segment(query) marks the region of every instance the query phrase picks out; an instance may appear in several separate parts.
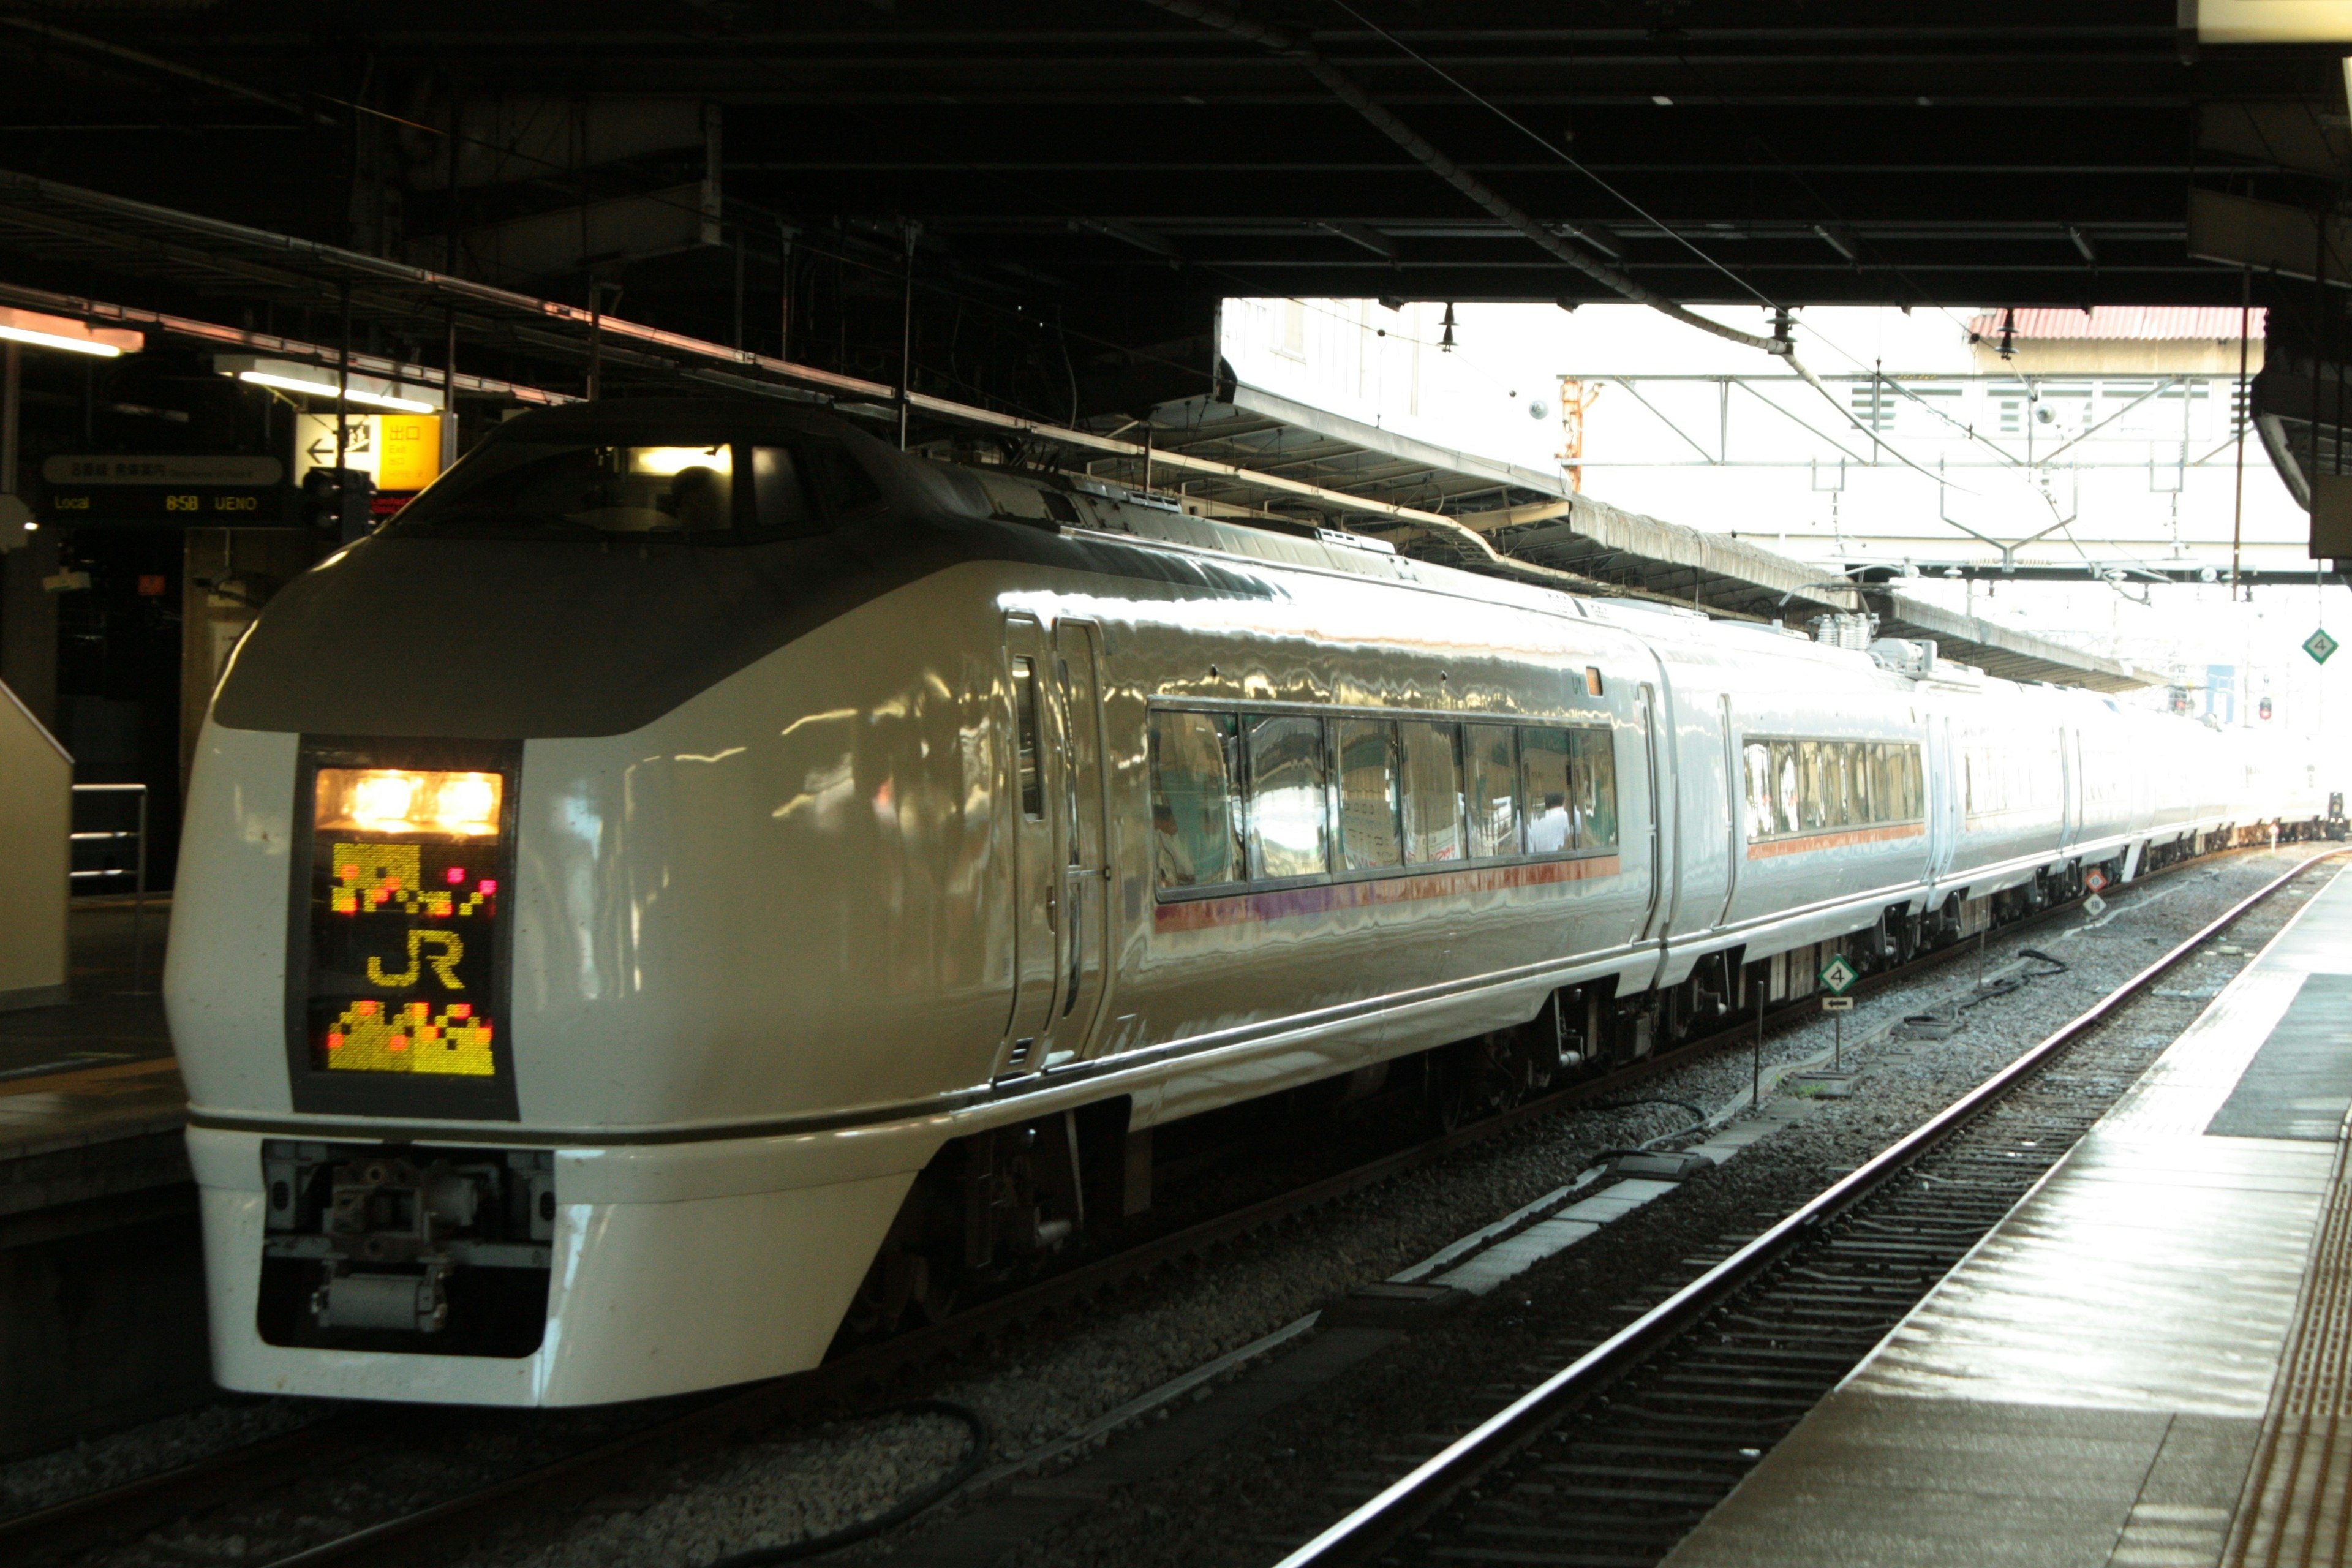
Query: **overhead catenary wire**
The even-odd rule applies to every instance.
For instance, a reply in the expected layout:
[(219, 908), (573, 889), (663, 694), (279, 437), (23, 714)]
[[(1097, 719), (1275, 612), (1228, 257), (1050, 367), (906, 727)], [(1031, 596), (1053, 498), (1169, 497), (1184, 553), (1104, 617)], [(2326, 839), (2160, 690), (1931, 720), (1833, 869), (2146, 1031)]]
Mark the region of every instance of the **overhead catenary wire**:
[[(1578, 173), (1766, 307), (1777, 310), (1781, 308), (1753, 283), (1652, 213), (1608, 180), (1369, 17), (1343, 0), (1331, 0), (1336, 7), (1437, 76), (1440, 79), (1527, 137), (1556, 159)], [(1873, 436), (1874, 442), (1902, 464), (1943, 485), (1948, 483), (1940, 473), (1933, 474), (1878, 432), (1867, 428), (1794, 353), (1792, 346), (1771, 351), (1787, 360), (1792, 371), (1834, 407), (1855, 431)], [(2013, 456), (1970, 426), (1962, 426), (1897, 380), (1873, 374), (1896, 394), (1958, 428), (1966, 438), (1983, 445), (2009, 462), (2017, 462)], [(1813, 336), (1858, 366), (1861, 359), (1816, 329)], [(1969, 494), (1979, 493), (1964, 486), (1952, 486)], [(1686, 69), (1696, 70), (1683, 58)]]
[(1331, 0), (1338, 8), (1461, 93), (1521, 133), (1676, 243), (1768, 309), (1778, 309), (1777, 303), (1737, 272), (1652, 213), (1608, 180), (1487, 98), (1475, 90), (1424, 55), (1342, 0)]
[(1335, 67), (1302, 36), (1199, 0), (1148, 0), (1157, 7), (1291, 58), (1336, 97), (1420, 163), (1488, 213), (1559, 259), (1621, 296), (1688, 325), (1761, 352), (1787, 358), (1790, 346), (1786, 339), (1762, 337), (1709, 319), (1647, 288), (1596, 255), (1565, 239), (1468, 171), (1375, 100), (1351, 78)]
[[(1147, 0), (1161, 9), (1294, 58), (1331, 93), (1465, 196), (1552, 255), (1623, 298), (1679, 322), (1779, 358), (1857, 430), (1870, 435), (1843, 403), (1798, 358), (1785, 331), (1763, 337), (1713, 320), (1641, 284), (1615, 267), (1569, 241), (1486, 184), (1370, 97), (1359, 84), (1331, 64), (1302, 36), (1200, 0)], [(1769, 309), (1780, 310), (1768, 296), (1528, 127), (1343, 3), (1339, 8), (1470, 99), (1535, 141), (1718, 271)], [(1930, 479), (1938, 476), (1883, 438), (1878, 445), (1905, 466)]]

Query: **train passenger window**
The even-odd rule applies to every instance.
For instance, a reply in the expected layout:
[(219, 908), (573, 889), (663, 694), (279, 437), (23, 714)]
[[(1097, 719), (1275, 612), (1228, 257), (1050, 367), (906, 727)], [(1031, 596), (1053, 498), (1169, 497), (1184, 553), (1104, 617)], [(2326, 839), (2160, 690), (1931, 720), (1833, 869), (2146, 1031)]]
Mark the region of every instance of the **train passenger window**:
[(762, 538), (799, 538), (825, 531), (809, 496), (795, 453), (788, 448), (762, 445), (751, 448), (754, 530)]
[(1515, 856), (1520, 853), (1520, 832), (1516, 809), (1517, 789), (1515, 731), (1507, 725), (1473, 724), (1465, 727), (1465, 792), (1472, 858), (1484, 859)]
[(1775, 833), (1771, 776), (1770, 746), (1764, 742), (1748, 742), (1743, 747), (1743, 769), (1745, 791), (1745, 837), (1750, 843)]
[(1618, 846), (1619, 831), (1612, 731), (1606, 729), (1578, 729), (1571, 731), (1571, 791), (1575, 807), (1577, 847), (1585, 849), (1613, 849)]
[(663, 536), (720, 545), (821, 532), (820, 512), (851, 512), (880, 501), (880, 490), (845, 451), (820, 442), (803, 448), (741, 444), (721, 438), (699, 445), (602, 445), (518, 440), (487, 442), (388, 525), (399, 536), (591, 540), (614, 534)]
[(1339, 826), (1342, 869), (1360, 870), (1392, 868), (1403, 863), (1399, 809), (1395, 726), (1388, 722), (1348, 720), (1339, 723)]
[(1249, 770), (1248, 837), (1252, 879), (1277, 879), (1321, 874), (1329, 868), (1324, 723), (1319, 718), (1298, 716), (1252, 716), (1245, 721)]
[(1798, 748), (1795, 742), (1777, 741), (1771, 742), (1773, 770), (1776, 832), (1791, 833), (1801, 830), (1801, 795)]
[(801, 450), (801, 468), (811, 489), (826, 512), (836, 518), (853, 515), (879, 507), (885, 499), (873, 478), (845, 449), (830, 442), (813, 441)]
[(1911, 745), (1904, 748), (1906, 780), (1907, 815), (1913, 818), (1924, 818), (1928, 811), (1921, 747)]
[(1801, 779), (1801, 826), (1806, 831), (1819, 830), (1829, 825), (1828, 809), (1831, 789), (1823, 752), (1830, 749), (1826, 742), (1802, 741), (1796, 743)]
[(1405, 859), (1411, 864), (1419, 865), (1459, 861), (1465, 858), (1463, 800), (1456, 727), (1450, 723), (1406, 721), (1399, 725), (1399, 733)]
[(1043, 803), (1034, 660), (1024, 656), (1013, 658), (1012, 669), (1016, 724), (1016, 739), (1020, 796), (1024, 816), (1034, 820), (1043, 818)]
[(1208, 886), (1239, 880), (1240, 862), (1234, 794), (1233, 787), (1235, 721), (1228, 715), (1156, 710), (1150, 715), (1153, 816), (1158, 885), (1162, 889)]
[(1884, 776), (1884, 747), (1874, 742), (1854, 742), (1849, 748), (1853, 791), (1852, 820), (1857, 824), (1876, 823), (1884, 818), (1881, 803)]
[(1557, 854), (1580, 847), (1570, 807), (1570, 735), (1565, 730), (1523, 729), (1518, 733), (1522, 786), (1519, 809), (1528, 854)]

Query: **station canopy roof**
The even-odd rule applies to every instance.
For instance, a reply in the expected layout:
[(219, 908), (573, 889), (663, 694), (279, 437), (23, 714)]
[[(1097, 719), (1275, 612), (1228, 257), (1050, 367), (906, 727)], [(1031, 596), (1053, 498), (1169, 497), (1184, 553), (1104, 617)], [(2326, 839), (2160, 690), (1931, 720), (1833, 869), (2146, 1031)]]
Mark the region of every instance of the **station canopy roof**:
[[(424, 4), (327, 33), (268, 0), (142, 9), (135, 37), (100, 12), (0, 17), (0, 68), (18, 119), (0, 177), (0, 302), (211, 345), (528, 404), (580, 396), (593, 365), (609, 391), (705, 387), (817, 401), (930, 443), (988, 437), (1010, 452), (1233, 508), (1380, 531), (1485, 570), (1547, 569), (1565, 583), (1764, 619), (1864, 608), (1863, 588), (1682, 521), (1636, 518), (1561, 489), (1561, 480), (1365, 431), (1220, 378), (1206, 324), (1225, 295), (1776, 302), (2010, 302), (2053, 310), (2233, 302), (2241, 273), (2189, 253), (2183, 195), (2207, 174), (2286, 202), (2326, 174), (2286, 132), (2337, 155), (2318, 106), (2341, 102), (2338, 63), (2324, 51), (2210, 50), (2187, 60), (2171, 11), (2108, 0), (2053, 19), (2044, 6), (1943, 0), (1897, 15), (1852, 0), (1758, 21), (1651, 6), (1559, 18), (1483, 0), (1434, 11), (1019, 1), (981, 12), (920, 1), (698, 7), (687, 22), (593, 0), (557, 12)], [(1941, 633), (1948, 654), (2005, 674), (2133, 685), (2141, 674), (1979, 623)], [(1883, 584), (1867, 589), (1887, 632), (1927, 625)], [(2251, 131), (2208, 124), (2221, 102)]]
[[(320, 17), (281, 0), (43, 7), (0, 18), (0, 64), (18, 167), (279, 230), (353, 238), (387, 254), (430, 250), (449, 232), (518, 268), (545, 235), (517, 226), (565, 209), (593, 221), (717, 177), (716, 214), (729, 227), (882, 239), (910, 222), (934, 263), (1077, 297), (1274, 295), (1478, 300), (1610, 297), (1594, 277), (1548, 254), (1467, 187), (1472, 181), (1661, 296), (1697, 303), (2235, 303), (2237, 270), (2191, 258), (2184, 196), (2193, 181), (2291, 204), (2316, 191), (2343, 137), (2340, 48), (2200, 45), (2164, 0), (1933, 0), (1747, 6), (1622, 0), (1565, 8), (1497, 0), (1338, 5), (1327, 0), (1003, 0), (980, 7), (935, 0), (493, 6), (430, 0)], [(1440, 153), (1461, 177), (1439, 175), (1394, 127)], [(619, 243), (588, 245), (575, 263), (635, 253)]]
[[(1874, 615), (1879, 636), (1935, 640), (1942, 656), (2010, 679), (2050, 681), (2108, 692), (2162, 683), (2162, 676), (2015, 628), (1935, 605), (1886, 584), (1858, 584), (1738, 538), (1626, 511), (1571, 489), (1558, 477), (1423, 442), (1238, 384), (1219, 398), (1192, 398), (1151, 411), (1148, 443), (1160, 462), (1170, 454), (1198, 454), (1247, 468), (1276, 471), (1334, 493), (1357, 494), (1444, 515), (1507, 560), (1562, 574), (1563, 586), (1696, 608), (1709, 614), (1804, 626), (1816, 616)], [(1393, 539), (1417, 553), (1450, 558), (1475, 570), (1496, 565), (1455, 531), (1438, 532), (1411, 520), (1366, 514), (1353, 525)], [(1286, 505), (1230, 480), (1183, 483), (1188, 495), (1237, 506)], [(1131, 461), (1095, 467), (1133, 480), (1141, 478)], [(1139, 432), (1130, 424), (1120, 430), (1131, 441)]]

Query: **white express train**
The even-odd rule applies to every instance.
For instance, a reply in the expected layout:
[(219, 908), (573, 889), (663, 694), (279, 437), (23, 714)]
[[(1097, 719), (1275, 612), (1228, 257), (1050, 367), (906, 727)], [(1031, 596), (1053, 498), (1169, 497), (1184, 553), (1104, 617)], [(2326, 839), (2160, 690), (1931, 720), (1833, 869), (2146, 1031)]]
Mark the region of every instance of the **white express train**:
[(640, 402), (537, 412), (507, 424), (394, 521), (289, 585), (236, 653), (200, 740), (179, 870), (167, 1005), (188, 1088), (218, 1381), (238, 1390), (519, 1405), (626, 1400), (786, 1373), (816, 1363), (846, 1320), (878, 1323), (1148, 1205), (1153, 1127), (1320, 1080), (1365, 1089), (1402, 1059), (1451, 1116), (1649, 1052), (1728, 1009), (1804, 993), (1831, 944), (1867, 969), (2165, 858), (2325, 817), (2311, 776), (2248, 771), (2230, 737), (2084, 693), (1992, 681), (1908, 644), (1862, 651), (1426, 564), (1351, 535), (1219, 522), (1068, 480), (908, 458), (825, 417), (764, 404)]

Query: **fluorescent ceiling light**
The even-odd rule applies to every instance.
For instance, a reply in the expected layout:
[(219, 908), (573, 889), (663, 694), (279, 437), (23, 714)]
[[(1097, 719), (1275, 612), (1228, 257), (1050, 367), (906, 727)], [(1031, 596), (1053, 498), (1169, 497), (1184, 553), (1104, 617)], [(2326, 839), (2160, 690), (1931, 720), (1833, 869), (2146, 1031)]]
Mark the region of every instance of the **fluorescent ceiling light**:
[(2183, 29), (2192, 28), (2200, 42), (2211, 44), (2322, 43), (2352, 41), (2352, 0), (2196, 0), (2195, 5), (2183, 6), (2179, 14)]
[(334, 369), (291, 360), (245, 355), (217, 355), (213, 362), (216, 372), (255, 384), (333, 401), (340, 395), (346, 403), (404, 413), (428, 414), (438, 412), (442, 406), (440, 392), (378, 376), (352, 373), (343, 377), (340, 390)]
[[(338, 397), (338, 387), (333, 381), (310, 381), (257, 370), (239, 372), (238, 379), (247, 383), (329, 398)], [(418, 413), (438, 412), (434, 405), (417, 400), (376, 393), (352, 384), (342, 390), (341, 398), (344, 401), (403, 412)]]
[(0, 340), (108, 358), (141, 351), (144, 342), (143, 334), (133, 330), (92, 328), (81, 321), (10, 308), (0, 308)]

